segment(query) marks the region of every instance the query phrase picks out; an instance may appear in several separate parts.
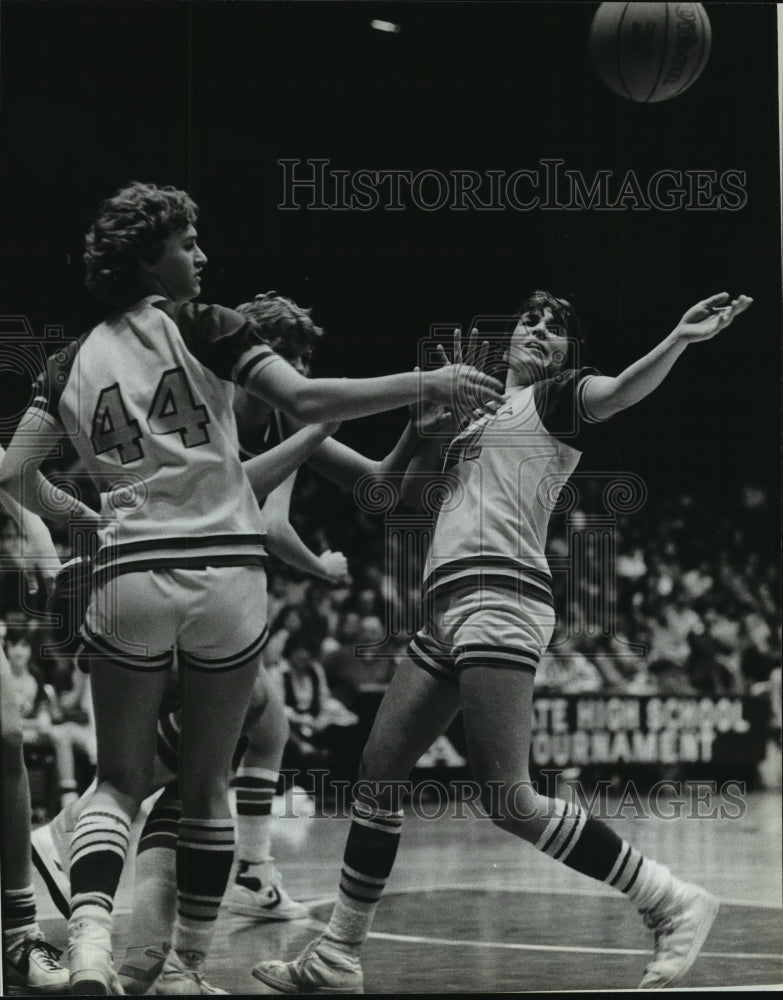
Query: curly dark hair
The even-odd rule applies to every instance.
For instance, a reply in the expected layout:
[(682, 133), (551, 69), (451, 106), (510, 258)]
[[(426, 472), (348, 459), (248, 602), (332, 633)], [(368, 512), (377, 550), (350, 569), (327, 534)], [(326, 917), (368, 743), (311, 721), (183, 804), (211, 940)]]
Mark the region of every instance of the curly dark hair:
[(187, 193), (170, 186), (161, 187), (134, 181), (101, 204), (97, 218), (86, 234), (84, 259), (86, 287), (96, 299), (118, 308), (128, 306), (138, 295), (138, 264), (140, 260), (153, 264), (159, 257), (164, 239), (196, 222), (199, 210)]
[(324, 331), (314, 323), (310, 315), (311, 310), (301, 307), (291, 300), (279, 295), (274, 290), (256, 295), (253, 301), (239, 305), (237, 311), (249, 317), (259, 328), (262, 335), (279, 354), (288, 360), (302, 358), (308, 363), (316, 343), (323, 335)]

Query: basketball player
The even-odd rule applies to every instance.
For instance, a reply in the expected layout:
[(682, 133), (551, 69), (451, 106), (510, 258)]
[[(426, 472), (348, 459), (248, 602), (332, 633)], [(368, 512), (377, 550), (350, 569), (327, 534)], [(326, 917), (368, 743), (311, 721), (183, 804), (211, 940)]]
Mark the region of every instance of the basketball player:
[[(471, 768), (482, 789), (482, 803), (496, 825), (574, 869), (617, 888), (631, 900), (655, 935), (654, 957), (643, 975), (641, 988), (660, 988), (678, 981), (691, 966), (716, 916), (719, 901), (699, 887), (683, 882), (572, 803), (538, 795), (528, 773), (534, 676), (537, 662), (550, 641), (554, 623), (550, 578), (544, 552), (550, 506), (541, 501), (539, 490), (553, 475), (561, 486), (575, 468), (598, 423), (642, 400), (661, 383), (687, 345), (714, 337), (750, 306), (752, 299), (718, 294), (690, 308), (670, 335), (615, 379), (572, 367), (573, 346), (579, 335), (579, 322), (569, 302), (538, 291), (525, 302), (507, 349), (506, 401), (493, 415), (481, 416), (451, 441), (444, 467), (454, 478), (463, 502), (444, 506), (438, 517), (424, 575), (425, 625), (414, 639), (383, 700), (360, 765), (361, 795), (355, 799), (337, 902), (325, 931), (292, 962), (264, 961), (252, 973), (263, 982), (284, 993), (363, 992), (363, 976), (359, 956), (396, 855), (403, 815), (387, 782), (406, 779), (418, 758), (462, 708)], [(410, 464), (406, 495), (411, 502), (441, 461), (438, 442), (425, 446)]]
[[(245, 750), (231, 783), (236, 793), (236, 874), (224, 901), (228, 910), (258, 921), (296, 920), (308, 916), (308, 907), (289, 898), (271, 856), (271, 807), (289, 727), (276, 686), (257, 685), (245, 721)], [(166, 713), (159, 722), (155, 785), (168, 787), (150, 803), (136, 853), (134, 900), (129, 946), (118, 976), (126, 993), (146, 992), (165, 960), (176, 897), (176, 883), (173, 859), (180, 808), (176, 783), (171, 780), (177, 768), (181, 713), (179, 709)], [(253, 474), (253, 467), (288, 435), (281, 415), (237, 389), (236, 405), (241, 453), (264, 511), (268, 549), (283, 561), (303, 571), (337, 583), (346, 573), (346, 562), (341, 553), (314, 554), (302, 542), (287, 519), (295, 474), (266, 496), (270, 481)], [(264, 293), (237, 309), (253, 321), (267, 342), (300, 373), (309, 376), (310, 358), (322, 331), (303, 308), (276, 293)], [(311, 459), (324, 476), (349, 489), (362, 476), (401, 473), (418, 442), (418, 433), (410, 422), (392, 451), (381, 461), (374, 461), (329, 438), (318, 447)], [(33, 834), (33, 859), (59, 909), (67, 916), (70, 899), (68, 880), (68, 844), (75, 820), (89, 797), (88, 793)], [(75, 591), (90, 585), (83, 568), (72, 564), (57, 579), (54, 611), (68, 623), (71, 608), (82, 604)]]
[(98, 745), (98, 788), (80, 815), (72, 838), (69, 937), (71, 992), (104, 995), (121, 989), (111, 963), (112, 902), (127, 852), (129, 826), (151, 786), (158, 712), (176, 649), (184, 697), (180, 778), (183, 812), (178, 827), (178, 913), (168, 957), (152, 990), (156, 995), (221, 992), (205, 982), (202, 972), (233, 858), (234, 830), (227, 799), (228, 774), (266, 639), (264, 552), (256, 501), (238, 458), (230, 381), (306, 422), (342, 419), (375, 413), (414, 401), (419, 393), (436, 402), (449, 402), (453, 386), (468, 395), (499, 399), (500, 385), (465, 365), (426, 374), (404, 374), (364, 380), (306, 380), (278, 357), (243, 316), (220, 307), (193, 305), (206, 259), (197, 242), (195, 205), (184, 192), (134, 182), (104, 203), (88, 235), (85, 257), (88, 288), (111, 308), (107, 319), (76, 342), (53, 355), (38, 382), (36, 397), (18, 427), (1, 473), (10, 495), (34, 497), (30, 479), (56, 439), (69, 435), (84, 466), (102, 486), (103, 525), (81, 641), (93, 659), (91, 676)]

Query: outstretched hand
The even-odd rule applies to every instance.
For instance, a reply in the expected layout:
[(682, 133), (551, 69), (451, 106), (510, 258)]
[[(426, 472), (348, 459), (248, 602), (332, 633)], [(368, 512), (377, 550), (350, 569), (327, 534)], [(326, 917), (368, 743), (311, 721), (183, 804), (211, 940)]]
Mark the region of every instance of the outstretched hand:
[[(463, 352), (461, 332), (460, 328), (455, 328), (453, 338), (453, 360), (449, 358), (442, 344), (437, 345), (438, 356), (443, 365), (467, 365), (479, 370), (483, 369), (486, 363), (489, 351), (489, 341), (484, 340), (479, 344), (479, 334), (476, 328), (472, 328), (466, 348)], [(502, 396), (493, 398), (481, 400), (479, 404), (471, 406), (466, 399), (460, 407), (459, 417), (453, 420), (457, 428), (461, 427), (480, 416), (495, 413), (502, 401)], [(474, 404), (480, 401), (473, 399)]]
[(685, 313), (674, 332), (688, 342), (693, 342), (711, 339), (733, 322), (734, 318), (749, 308), (754, 300), (744, 294), (730, 301), (729, 293), (724, 292), (712, 296), (696, 304)]
[(452, 364), (463, 364), (483, 370), (489, 351), (489, 342), (484, 340), (478, 348), (478, 329), (472, 328), (466, 350), (463, 354), (460, 328), (455, 328), (453, 338), (453, 359), (449, 359), (441, 343), (437, 345), (439, 360), (445, 365)]

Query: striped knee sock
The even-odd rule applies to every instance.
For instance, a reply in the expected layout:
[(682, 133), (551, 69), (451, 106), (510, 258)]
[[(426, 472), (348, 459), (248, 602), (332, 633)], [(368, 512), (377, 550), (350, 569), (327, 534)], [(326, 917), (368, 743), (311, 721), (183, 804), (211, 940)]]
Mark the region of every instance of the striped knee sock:
[(323, 936), (329, 941), (352, 950), (358, 950), (368, 935), (377, 906), (392, 868), (398, 848), (403, 818), (403, 812), (391, 812), (355, 802), (352, 807), (352, 821), (345, 849), (338, 898)]
[(612, 886), (625, 894), (642, 910), (651, 909), (669, 894), (673, 878), (667, 868), (644, 856), (615, 833), (604, 823), (587, 815), (576, 804), (552, 798), (549, 805), (554, 814), (534, 846), (553, 858), (582, 873)]
[(269, 860), (271, 856), (271, 815), (272, 803), (279, 776), (278, 772), (263, 768), (240, 765), (231, 781), (231, 786), (236, 792), (236, 853), (238, 859), (254, 864)]
[(220, 905), (225, 891), (233, 861), (235, 835), (233, 819), (194, 819), (182, 817), (179, 822), (176, 862), (177, 886), (177, 915), (171, 945), (187, 967), (200, 968), (206, 958), (213, 935)]
[(32, 885), (19, 889), (2, 889), (2, 931), (3, 953), (10, 954), (28, 938), (38, 938), (42, 936), (37, 920), (34, 889)]
[(170, 942), (177, 906), (176, 855), (178, 828), (181, 811), (178, 790), (178, 782), (174, 781), (167, 785), (151, 809), (139, 838), (135, 863), (134, 901), (132, 915), (129, 948)]
[(97, 909), (111, 915), (115, 895), (128, 850), (130, 829), (132, 818), (118, 805), (103, 804), (87, 806), (78, 818), (71, 841), (71, 917), (93, 915)]

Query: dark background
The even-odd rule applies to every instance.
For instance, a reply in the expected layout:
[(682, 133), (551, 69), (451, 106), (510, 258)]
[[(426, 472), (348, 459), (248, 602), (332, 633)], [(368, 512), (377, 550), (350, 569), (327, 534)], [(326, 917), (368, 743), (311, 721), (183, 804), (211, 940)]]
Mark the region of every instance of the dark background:
[[(416, 343), (434, 322), (467, 326), (475, 315), (510, 313), (534, 286), (575, 294), (589, 333), (590, 361), (614, 374), (667, 333), (690, 304), (717, 291), (744, 292), (755, 298), (753, 310), (719, 339), (690, 348), (659, 392), (609, 427), (592, 464), (637, 473), (656, 491), (693, 491), (707, 498), (737, 497), (741, 483), (755, 483), (777, 494), (779, 438), (780, 228), (775, 4), (705, 4), (713, 29), (712, 55), (702, 76), (685, 95), (658, 105), (633, 104), (614, 95), (597, 79), (588, 60), (587, 34), (597, 4), (439, 3), (6, 3), (1, 8), (3, 134), (1, 312), (27, 316), (38, 334), (45, 324), (62, 324), (75, 336), (95, 317), (82, 290), (81, 239), (99, 200), (132, 178), (184, 186), (201, 206), (200, 241), (209, 258), (202, 298), (231, 305), (272, 287), (310, 306), (330, 336), (318, 352), (315, 374), (361, 376), (404, 370), (416, 363)], [(563, 157), (567, 169), (635, 171), (643, 181), (657, 169), (746, 170), (748, 203), (741, 211), (421, 212), (281, 212), (282, 178), (278, 157), (319, 157), (342, 169), (535, 169), (541, 157)], [(405, 418), (395, 413), (344, 426), (339, 436), (378, 457), (391, 445)], [(1, 387), (8, 414), (26, 400), (28, 376), (5, 372)], [(396, 36), (370, 30), (371, 17), (387, 18), (403, 27)]]

